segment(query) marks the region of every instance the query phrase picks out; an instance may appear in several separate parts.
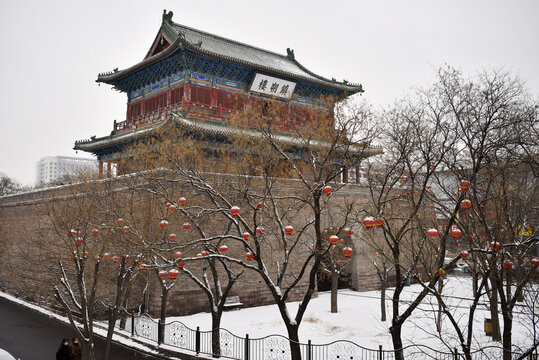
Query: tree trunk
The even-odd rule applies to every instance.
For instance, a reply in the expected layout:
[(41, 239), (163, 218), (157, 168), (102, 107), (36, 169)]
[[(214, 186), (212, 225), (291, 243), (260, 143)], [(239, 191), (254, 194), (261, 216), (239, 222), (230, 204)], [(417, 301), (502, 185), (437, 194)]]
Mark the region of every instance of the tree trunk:
[(110, 358), (110, 351), (112, 339), (114, 332), (115, 324), (117, 320), (118, 315), (118, 311), (117, 308), (115, 308), (111, 310), (109, 321), (107, 334), (105, 348), (103, 359), (105, 360), (109, 360)]
[(291, 356), (291, 360), (301, 360), (301, 354), (299, 340), (298, 332), (299, 326), (297, 325), (287, 325), (287, 326), (289, 341)]
[[(442, 318), (442, 305), (440, 301), (438, 304), (438, 310), (436, 322), (436, 328), (438, 333), (441, 334)], [(440, 278), (438, 281), (438, 288), (437, 290), (440, 295), (441, 295), (443, 287), (443, 281), (441, 277)]]
[(478, 275), (476, 271), (475, 272), (475, 268), (473, 271), (472, 269), (472, 279), (473, 291), (473, 295), (477, 294), (478, 288)]
[(512, 360), (512, 314), (509, 310), (505, 310), (503, 316), (504, 321), (503, 336), (503, 360)]
[(387, 283), (386, 285), (386, 280), (383, 280), (381, 283), (381, 321), (386, 321), (386, 303), (385, 305), (386, 299), (386, 289)]
[(335, 266), (332, 266), (331, 277), (331, 313), (337, 313), (338, 311), (337, 294), (338, 296), (338, 280), (339, 278), (338, 273), (335, 268)]
[[(120, 329), (124, 329), (125, 330), (127, 319), (129, 315), (128, 311), (127, 313), (127, 308), (128, 300), (131, 288), (132, 287), (128, 287), (125, 297), (122, 303), (122, 309), (120, 317)], [(126, 309), (125, 310), (125, 311), (122, 310)]]
[(89, 336), (89, 340), (86, 344), (86, 347), (88, 356), (88, 360), (95, 360), (95, 354), (94, 343), (94, 339), (93, 335), (91, 335)]
[(494, 341), (502, 341), (501, 335), (499, 318), (498, 311), (498, 293), (497, 286), (495, 281), (491, 281), (491, 288), (489, 294), (490, 294), (489, 298), (491, 318), (492, 324), (492, 337)]
[(158, 337), (158, 343), (160, 344), (164, 343), (164, 331), (166, 319), (166, 311), (168, 295), (169, 290), (166, 286), (162, 286), (161, 302), (160, 313), (160, 318), (158, 326), (159, 326)]
[(401, 336), (402, 324), (396, 322), (394, 318), (392, 321), (393, 322), (391, 328), (390, 326), (390, 331), (392, 339), (393, 346), (395, 354), (395, 360), (404, 360), (404, 355)]
[(220, 331), (221, 313), (216, 313), (212, 312), (212, 351), (213, 357), (220, 357), (221, 353), (220, 344)]

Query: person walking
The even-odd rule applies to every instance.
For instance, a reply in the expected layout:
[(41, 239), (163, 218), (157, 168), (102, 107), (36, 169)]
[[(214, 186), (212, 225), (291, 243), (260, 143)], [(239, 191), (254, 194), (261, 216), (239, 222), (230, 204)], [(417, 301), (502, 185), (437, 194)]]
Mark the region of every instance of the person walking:
[(69, 339), (65, 338), (64, 338), (59, 348), (56, 353), (56, 360), (69, 360), (71, 359), (70, 352)]
[(70, 346), (70, 359), (73, 360), (81, 360), (82, 356), (82, 347), (80, 343), (79, 342), (77, 337), (74, 337), (72, 342)]

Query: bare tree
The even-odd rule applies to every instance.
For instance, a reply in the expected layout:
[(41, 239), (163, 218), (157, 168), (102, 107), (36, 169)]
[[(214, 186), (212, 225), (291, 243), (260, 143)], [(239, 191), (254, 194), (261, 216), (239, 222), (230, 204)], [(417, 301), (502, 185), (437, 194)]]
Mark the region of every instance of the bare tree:
[[(164, 195), (166, 178), (175, 181), (190, 197), (187, 201), (193, 201), (190, 209), (177, 207), (177, 211), (192, 224), (195, 233), (190, 240), (182, 244), (183, 248), (205, 252), (201, 257), (184, 257), (187, 263), (205, 263), (201, 278), (186, 266), (183, 270), (207, 293), (215, 320), (219, 318), (228, 292), (240, 272), (232, 269), (234, 264), (259, 275), (275, 301), (288, 331), (292, 359), (301, 359), (298, 331), (303, 316), (316, 288), (316, 274), (321, 264), (321, 260), (332, 248), (323, 241), (324, 215), (331, 201), (330, 191), (338, 191), (342, 185), (334, 183), (351, 167), (359, 164), (362, 159), (381, 152), (369, 146), (372, 135), (365, 109), (345, 110), (331, 102), (304, 110), (302, 122), (307, 125), (298, 126), (295, 132), (283, 136), (278, 127), (287, 121), (288, 113), (284, 105), (252, 102), (235, 120), (225, 138), (221, 140), (218, 156), (202, 147), (191, 129), (183, 130), (184, 115), (179, 114), (172, 120), (178, 125), (157, 136), (151, 144), (152, 151), (145, 154), (146, 160), (152, 158), (163, 167), (170, 169), (171, 176), (162, 174), (151, 180), (156, 184), (151, 191)], [(295, 314), (291, 314), (287, 303), (294, 292), (301, 295), (301, 302)], [(351, 207), (343, 210), (338, 228), (344, 228)], [(221, 287), (222, 272), (217, 266), (225, 270), (227, 286)], [(220, 249), (226, 240), (233, 251), (225, 252)], [(213, 289), (206, 275), (206, 265), (213, 277)]]
[[(492, 313), (497, 313), (497, 295), (499, 295), (504, 316), (504, 328), (504, 347), (506, 355), (510, 353), (511, 311), (523, 285), (520, 281), (511, 296), (506, 294), (507, 285), (502, 284), (505, 272), (497, 270), (504, 260), (500, 256), (503, 252), (492, 251), (485, 243), (512, 243), (506, 235), (525, 222), (515, 214), (523, 209), (506, 190), (493, 192), (491, 170), (514, 168), (519, 161), (512, 156), (527, 156), (537, 150), (537, 142), (526, 128), (537, 128), (537, 110), (521, 82), (501, 72), (484, 73), (474, 79), (465, 79), (456, 70), (446, 69), (439, 72), (438, 82), (431, 88), (417, 91), (414, 96), (403, 101), (383, 114), (382, 118), (388, 125), (383, 134), (386, 152), (382, 162), (373, 163), (366, 169), (371, 190), (372, 210), (366, 214), (383, 220), (383, 242), (390, 249), (397, 279), (392, 303), (393, 307), (391, 333), (397, 358), (403, 359), (401, 333), (402, 325), (412, 314), (427, 294), (434, 293), (439, 301), (439, 313), (445, 312), (441, 291), (441, 277), (460, 259), (453, 238), (455, 229), (465, 234), (462, 244), (480, 262), (472, 263), (476, 275), (487, 276), (489, 281), (475, 287), (471, 314), (483, 290), (489, 284)], [(425, 285), (419, 295), (401, 312), (400, 296), (405, 279), (410, 275)], [(466, 336), (459, 332), (460, 343), (465, 353), (470, 351), (471, 325)], [(520, 249), (520, 259), (528, 259), (529, 241), (519, 241), (519, 246), (506, 246)], [(505, 169), (501, 176), (508, 183), (516, 185)], [(444, 257), (452, 255), (450, 263), (444, 263)], [(507, 240), (499, 233), (504, 226)], [(537, 191), (531, 191), (526, 197), (532, 197)], [(494, 214), (493, 219), (487, 220), (489, 213)], [(530, 274), (520, 278), (527, 281)]]

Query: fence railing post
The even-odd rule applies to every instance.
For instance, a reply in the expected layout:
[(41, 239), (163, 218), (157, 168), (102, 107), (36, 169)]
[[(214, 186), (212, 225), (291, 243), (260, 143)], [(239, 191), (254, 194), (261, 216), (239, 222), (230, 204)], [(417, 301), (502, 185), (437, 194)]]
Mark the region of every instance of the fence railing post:
[(310, 338), (308, 341), (307, 348), (307, 360), (312, 360), (312, 346)]
[(379, 345), (378, 358), (379, 360), (383, 360), (383, 354), (382, 345)]
[(135, 322), (134, 311), (132, 311), (131, 316), (131, 336), (134, 336), (135, 326)]
[(195, 350), (198, 355), (200, 351), (200, 329), (197, 325), (196, 333)]
[(459, 358), (458, 350), (456, 347), (454, 348), (455, 360), (456, 360), (460, 359)]
[(249, 360), (249, 336), (250, 335), (246, 334), (244, 346), (244, 360)]

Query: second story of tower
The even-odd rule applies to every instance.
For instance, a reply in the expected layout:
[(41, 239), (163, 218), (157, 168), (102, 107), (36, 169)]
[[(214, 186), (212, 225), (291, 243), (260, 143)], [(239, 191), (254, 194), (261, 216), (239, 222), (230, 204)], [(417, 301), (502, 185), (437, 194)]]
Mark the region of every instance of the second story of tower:
[(197, 118), (220, 122), (227, 122), (250, 102), (277, 102), (285, 104), (286, 114), (278, 128), (282, 131), (293, 131), (298, 127), (306, 125), (301, 113), (305, 107), (315, 105), (324, 97), (342, 99), (350, 95), (363, 92), (362, 85), (327, 79), (308, 70), (296, 60), (293, 50), (287, 49), (286, 56), (178, 24), (172, 21), (173, 14), (164, 10), (162, 23), (153, 43), (142, 61), (126, 69), (99, 74), (97, 82), (111, 84), (115, 89), (127, 94), (126, 120), (114, 123), (113, 133), (117, 134), (139, 128), (168, 118), (171, 112), (182, 110)]

